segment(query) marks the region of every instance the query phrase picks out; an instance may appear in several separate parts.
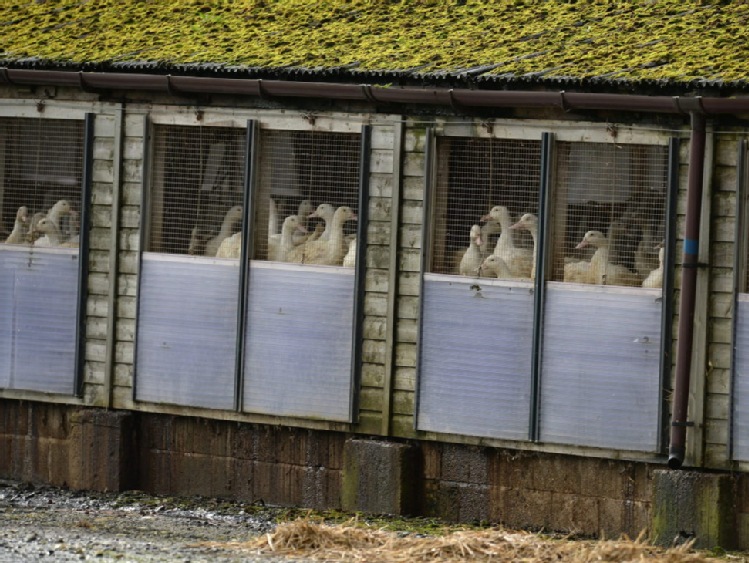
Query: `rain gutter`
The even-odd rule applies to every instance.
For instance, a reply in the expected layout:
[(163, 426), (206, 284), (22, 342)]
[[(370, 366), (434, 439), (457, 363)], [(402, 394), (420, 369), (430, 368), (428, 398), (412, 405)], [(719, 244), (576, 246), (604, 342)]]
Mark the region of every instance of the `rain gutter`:
[(265, 99), (291, 98), (359, 101), (374, 104), (415, 104), (452, 107), (457, 110), (477, 107), (556, 108), (563, 110), (613, 110), (631, 112), (690, 115), (692, 127), (687, 194), (686, 226), (678, 332), (678, 345), (668, 464), (673, 469), (681, 468), (685, 454), (688, 397), (693, 341), (698, 249), (706, 136), (705, 115), (749, 113), (749, 97), (733, 98), (689, 96), (659, 96), (574, 92), (449, 89), (405, 87), (378, 87), (366, 84), (352, 84), (252, 79), (236, 79), (144, 74), (15, 69), (0, 67), (0, 82), (20, 86), (53, 86), (79, 88), (85, 91), (130, 90), (157, 92), (176, 96), (207, 95), (217, 94), (258, 97)]

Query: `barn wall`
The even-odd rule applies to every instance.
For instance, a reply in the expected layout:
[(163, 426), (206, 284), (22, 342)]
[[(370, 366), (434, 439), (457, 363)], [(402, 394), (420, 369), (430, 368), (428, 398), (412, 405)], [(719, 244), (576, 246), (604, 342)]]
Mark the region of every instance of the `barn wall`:
[[(282, 504), (309, 504), (312, 498), (289, 488), (284, 494), (270, 487), (285, 470), (323, 484), (327, 492), (317, 494), (314, 506), (338, 506), (342, 449), (345, 438), (358, 434), (422, 440), (420, 457), (423, 468), (424, 514), (445, 516), (457, 520), (486, 519), (514, 525), (636, 533), (646, 524), (651, 505), (650, 476), (653, 458), (636, 461), (607, 461), (618, 452), (560, 447), (548, 448), (530, 443), (511, 444), (468, 437), (418, 433), (414, 428), (417, 375), (420, 269), (427, 129), (423, 121), (379, 118), (372, 130), (369, 213), (362, 373), (357, 422), (353, 425), (303, 420), (283, 420), (290, 427), (279, 428), (271, 417), (134, 403), (132, 396), (136, 299), (144, 166), (146, 115), (152, 106), (131, 104), (120, 118), (117, 104), (101, 104), (88, 94), (71, 93), (66, 104), (96, 113), (93, 178), (83, 399), (0, 392), (4, 425), (0, 435), (0, 473), (7, 477), (87, 488), (98, 482), (89, 474), (70, 475), (55, 467), (54, 460), (67, 458), (80, 441), (78, 408), (44, 403), (67, 403), (135, 412), (135, 435), (154, 437), (140, 440), (135, 447), (142, 466), (138, 485), (156, 492), (271, 498)], [(729, 454), (734, 242), (738, 134), (710, 134), (704, 205), (705, 222), (700, 260), (711, 264), (699, 274), (696, 342), (692, 373), (689, 442), (686, 465), (716, 469), (736, 468)], [(282, 453), (243, 456), (264, 441), (281, 444), (305, 443), (304, 452), (330, 443), (329, 474), (312, 476), (303, 456), (285, 466)], [(679, 178), (672, 358), (676, 357), (681, 254), (690, 142), (681, 143)], [(741, 543), (749, 547), (749, 494), (742, 476), (737, 504)], [(185, 451), (188, 440), (164, 441), (182, 432), (187, 436), (204, 436), (206, 444), (218, 437), (227, 450)], [(186, 476), (197, 468), (237, 482), (228, 490), (217, 480), (210, 485)], [(114, 197), (119, 197), (119, 233), (112, 233)], [(0, 98), (26, 98), (24, 93), (11, 88), (0, 90)], [(550, 475), (557, 471), (578, 483), (571, 489)], [(253, 115), (253, 108), (232, 111), (238, 123)], [(185, 109), (166, 105), (158, 110), (179, 113)], [(113, 274), (117, 276), (115, 297), (109, 295)], [(112, 236), (117, 236), (118, 256), (112, 256)], [(120, 474), (114, 482), (126, 487), (130, 480)], [(116, 162), (120, 134), (122, 163)], [(110, 353), (114, 353), (112, 373), (108, 373)], [(462, 473), (460, 467), (474, 467), (476, 472)], [(262, 120), (274, 112), (257, 112)], [(509, 445), (527, 452), (500, 449)], [(535, 508), (522, 508), (529, 498)], [(613, 517), (611, 528), (601, 527)], [(402, 156), (393, 150), (402, 145)]]

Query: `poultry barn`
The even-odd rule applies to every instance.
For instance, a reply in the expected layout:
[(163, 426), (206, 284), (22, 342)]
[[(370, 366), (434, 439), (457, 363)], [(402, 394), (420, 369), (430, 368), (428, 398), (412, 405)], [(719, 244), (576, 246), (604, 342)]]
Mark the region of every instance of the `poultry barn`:
[[(749, 549), (749, 103), (744, 83), (648, 81), (544, 75), (559, 63), (541, 50), (511, 63), (548, 65), (515, 76), (502, 65), (449, 69), (434, 52), (402, 69), (367, 70), (356, 63), (302, 69), (295, 57), (271, 67), (136, 61), (127, 53), (84, 63), (20, 57), (0, 63), (0, 478), (87, 489), (227, 498), (249, 503), (431, 517), (610, 537), (695, 538), (707, 545)], [(301, 37), (272, 32), (288, 49), (335, 20), (339, 35), (371, 11), (392, 9), (388, 3), (359, 3), (360, 11), (305, 21)], [(458, 3), (449, 11), (478, 10), (535, 11), (537, 4)], [(42, 1), (17, 7), (52, 18), (98, 7), (86, 2), (59, 13)], [(565, 33), (581, 33), (614, 17), (607, 11), (580, 27), (574, 13)], [(264, 17), (278, 6), (270, 3), (244, 11), (237, 21)], [(570, 11), (603, 10), (604, 4), (571, 3)], [(0, 7), (11, 27), (38, 20), (18, 18)], [(540, 40), (529, 31), (517, 37), (516, 46)], [(297, 12), (262, 21), (269, 29)], [(251, 48), (258, 43), (232, 38), (231, 44)], [(223, 27), (206, 12), (200, 22)], [(432, 4), (412, 3), (418, 13)]]

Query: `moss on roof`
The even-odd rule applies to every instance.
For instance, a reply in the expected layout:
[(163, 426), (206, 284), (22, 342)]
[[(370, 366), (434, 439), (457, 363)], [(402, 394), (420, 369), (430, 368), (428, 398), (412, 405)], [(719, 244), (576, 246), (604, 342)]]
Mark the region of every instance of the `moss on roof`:
[(149, 61), (169, 64), (200, 63), (267, 68), (290, 67), (319, 68), (348, 67), (364, 71), (414, 70), (423, 73), (451, 72), (487, 66), (485, 74), (539, 75), (551, 77), (646, 79), (744, 81), (749, 75), (745, 61), (749, 58), (749, 4), (687, 2), (676, 0), (623, 2), (605, 1), (594, 2), (510, 0), (489, 2), (473, 0), (275, 0), (4, 0), (0, 2), (0, 58), (12, 62), (31, 57), (71, 63)]

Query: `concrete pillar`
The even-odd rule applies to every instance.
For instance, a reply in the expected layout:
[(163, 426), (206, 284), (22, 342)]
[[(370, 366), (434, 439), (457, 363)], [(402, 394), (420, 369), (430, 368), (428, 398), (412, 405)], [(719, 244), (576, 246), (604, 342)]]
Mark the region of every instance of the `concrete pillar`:
[(416, 481), (418, 460), (414, 446), (391, 442), (361, 439), (349, 439), (344, 443), (343, 462), (342, 491), (341, 500), (343, 510), (358, 511), (373, 514), (384, 514), (407, 515), (414, 514), (417, 500)]
[(732, 549), (736, 547), (734, 493), (734, 480), (729, 474), (703, 473), (693, 471), (658, 470), (653, 472), (652, 540), (659, 545), (670, 546), (694, 539), (696, 548), (706, 548), (721, 547), (725, 549)]

